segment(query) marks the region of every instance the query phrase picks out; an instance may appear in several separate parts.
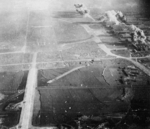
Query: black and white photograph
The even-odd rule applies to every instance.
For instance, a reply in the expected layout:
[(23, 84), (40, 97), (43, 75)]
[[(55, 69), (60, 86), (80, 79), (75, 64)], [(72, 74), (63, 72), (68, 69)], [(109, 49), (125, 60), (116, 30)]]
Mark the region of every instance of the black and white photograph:
[(150, 129), (150, 0), (0, 0), (0, 129)]

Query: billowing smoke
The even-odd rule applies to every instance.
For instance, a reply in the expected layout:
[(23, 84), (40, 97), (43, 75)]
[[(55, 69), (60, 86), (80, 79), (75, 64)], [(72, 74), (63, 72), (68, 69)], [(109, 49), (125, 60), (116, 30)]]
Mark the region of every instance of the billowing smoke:
[(131, 10), (135, 10), (140, 8), (138, 7), (142, 4), (141, 3), (140, 4), (141, 0), (62, 0), (64, 1), (60, 0), (56, 0), (56, 1), (60, 1), (61, 3), (61, 7), (68, 10), (72, 10), (73, 6), (72, 4), (75, 3), (81, 3), (85, 4), (88, 8), (98, 8), (102, 10), (110, 10), (114, 9), (114, 10), (118, 9), (124, 11)]
[[(104, 12), (107, 10), (119, 10), (124, 12), (125, 11), (136, 11), (137, 8), (139, 11), (139, 7), (141, 4), (141, 0), (0, 0), (0, 11), (1, 21), (0, 19), (1, 27), (2, 27), (0, 33), (5, 33), (6, 30), (6, 34), (11, 31), (13, 32), (15, 28), (19, 29), (14, 31), (18, 31), (19, 34), (20, 29), (21, 30), (25, 30), (25, 29), (21, 27), (26, 27), (27, 19), (28, 12), (32, 12), (33, 11), (37, 12), (39, 10), (45, 10), (42, 12), (49, 14), (51, 14), (56, 11), (75, 11), (74, 4), (79, 3), (84, 3), (87, 8), (91, 10), (95, 8), (96, 8), (99, 10), (94, 12), (97, 12), (99, 14), (100, 12)], [(13, 29), (8, 31), (4, 28), (4, 31), (3, 29), (3, 24), (10, 26)], [(13, 27), (14, 25), (14, 29)]]
[(31, 10), (46, 10), (52, 12), (58, 10), (73, 10), (74, 8), (74, 6), (73, 5), (77, 3), (81, 3), (85, 4), (88, 8), (99, 8), (103, 10), (117, 9), (126, 10), (131, 9), (133, 10), (140, 6), (142, 4), (141, 1), (142, 0), (1, 0), (0, 3), (0, 11), (20, 11), (25, 10), (27, 8)]

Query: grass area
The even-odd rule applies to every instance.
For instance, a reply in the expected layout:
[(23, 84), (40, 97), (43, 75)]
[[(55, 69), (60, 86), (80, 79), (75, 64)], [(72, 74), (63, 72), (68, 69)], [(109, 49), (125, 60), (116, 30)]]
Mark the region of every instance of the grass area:
[[(39, 71), (38, 80), (39, 93), (40, 93), (41, 107), (39, 112), (35, 114), (33, 120), (34, 125), (39, 126), (40, 125), (42, 126), (55, 124), (59, 123), (59, 124), (64, 122), (72, 121), (79, 115), (95, 115), (97, 116), (101, 114), (109, 113), (126, 112), (128, 107), (128, 103), (124, 102), (117, 101), (117, 98), (121, 96), (122, 92), (121, 90), (117, 89), (116, 85), (108, 85), (104, 79), (104, 77), (102, 76), (104, 68), (104, 64), (99, 62), (94, 62), (92, 65), (84, 68), (79, 69), (55, 81), (50, 84), (47, 84), (47, 81), (55, 78), (72, 69), (74, 68), (72, 67), (63, 68), (57, 69), (51, 69), (41, 70)], [(114, 78), (110, 75), (109, 74), (107, 79), (110, 78)], [(114, 75), (118, 73), (114, 71)], [(42, 117), (37, 117), (40, 115)], [(75, 88), (76, 89), (71, 89), (71, 88)], [(46, 88), (46, 89), (42, 89), (42, 88)], [(47, 87), (42, 87), (45, 86)], [(48, 121), (50, 122), (45, 122)]]
[(52, 17), (52, 13), (51, 12), (47, 12), (44, 10), (39, 10), (33, 11), (33, 9), (30, 13), (29, 21), (29, 25), (30, 27), (33, 26), (51, 26), (52, 27), (54, 19), (53, 21)]
[(42, 48), (47, 48), (52, 49), (54, 48), (57, 42), (57, 39), (56, 39), (54, 31), (52, 27), (43, 27), (39, 28), (29, 28), (27, 40), (27, 45), (31, 51), (42, 50), (44, 49)]
[(102, 29), (100, 30), (105, 29), (106, 30), (104, 26), (101, 24), (100, 24), (96, 23), (98, 24), (89, 25), (89, 27), (95, 30), (97, 30)]
[(21, 82), (24, 75), (24, 72), (22, 71), (18, 71), (20, 72), (17, 71), (15, 72), (1, 72), (0, 75), (0, 92), (5, 92), (9, 91), (7, 92), (17, 90)]
[(88, 39), (90, 36), (84, 29), (84, 28), (79, 25), (75, 24), (67, 23), (68, 22), (63, 22), (57, 21), (59, 22), (55, 22), (54, 27), (55, 32), (58, 43), (63, 43), (67, 42), (67, 43), (75, 41), (79, 41), (84, 39)]
[[(99, 65), (101, 64), (97, 64), (93, 63), (96, 65), (92, 65), (88, 67), (82, 68), (80, 68), (63, 77), (56, 81), (55, 81), (51, 84), (49, 84), (49, 86), (65, 86), (86, 87), (99, 87), (99, 85), (108, 85), (104, 82), (106, 81), (102, 79), (103, 66)], [(75, 67), (76, 69), (77, 65), (76, 67), (72, 65), (72, 68), (70, 65), (70, 67), (54, 69), (46, 70), (41, 70), (39, 73), (38, 85), (40, 86), (44, 86), (48, 85), (46, 82), (60, 75), (69, 71)]]
[(62, 52), (62, 56), (64, 60), (71, 59), (90, 59), (101, 58), (106, 56), (106, 53), (102, 50), (99, 48), (98, 48), (97, 44), (94, 43), (96, 42), (84, 42), (86, 43), (79, 44), (75, 44), (71, 46), (67, 49), (65, 51), (65, 48)]
[(32, 60), (32, 54), (28, 53), (12, 53), (8, 54), (1, 54), (0, 57), (0, 63), (1, 61), (0, 65), (14, 64), (21, 63), (30, 63)]
[(31, 64), (29, 63), (30, 64), (26, 64), (14, 65), (16, 64), (12, 65), (4, 66), (0, 66), (0, 71), (3, 72), (10, 72), (19, 71), (23, 70), (21, 71), (29, 70), (31, 68)]
[(130, 57), (130, 53), (129, 50), (112, 50), (111, 52), (114, 54), (125, 57)]
[(48, 62), (57, 61), (61, 61), (62, 60), (61, 55), (59, 52), (39, 52), (37, 58), (37, 62)]
[[(114, 101), (107, 99), (107, 95), (109, 94), (106, 89), (72, 89), (74, 90), (69, 89), (63, 90), (65, 89), (55, 89), (51, 90), (40, 90), (41, 98), (41, 109), (39, 113), (36, 117), (36, 120), (40, 121), (40, 124), (42, 126), (61, 123), (66, 123), (70, 121), (70, 122), (74, 120), (79, 116), (82, 115), (97, 116), (99, 115), (120, 112), (124, 112), (127, 110), (128, 104), (126, 103)], [(38, 125), (39, 125), (39, 123), (34, 123)], [(44, 113), (46, 113), (45, 116), (44, 118)], [(41, 117), (37, 117), (40, 115), (41, 115)], [(107, 102), (104, 101), (107, 100)], [(55, 121), (56, 119), (57, 121), (57, 122)]]

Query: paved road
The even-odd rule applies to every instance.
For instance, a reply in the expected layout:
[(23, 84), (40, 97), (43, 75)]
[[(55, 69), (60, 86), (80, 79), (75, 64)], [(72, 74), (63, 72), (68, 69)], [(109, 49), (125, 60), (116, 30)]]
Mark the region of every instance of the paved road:
[(29, 71), (28, 77), (27, 79), (27, 83), (25, 91), (24, 99), (23, 101), (22, 110), (20, 118), (20, 121), (18, 127), (21, 129), (29, 129), (29, 128), (32, 124), (31, 125), (32, 121), (33, 109), (35, 94), (35, 90), (37, 86), (37, 77), (38, 71), (36, 67), (36, 59), (37, 53), (35, 53), (33, 58), (32, 67)]

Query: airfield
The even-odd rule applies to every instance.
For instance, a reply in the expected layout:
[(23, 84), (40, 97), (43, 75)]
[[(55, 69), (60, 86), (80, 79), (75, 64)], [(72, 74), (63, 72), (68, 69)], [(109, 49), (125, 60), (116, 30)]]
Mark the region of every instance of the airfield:
[[(64, 9), (56, 10), (51, 13), (51, 10), (37, 8), (33, 9), (29, 6), (25, 5), (20, 7), (25, 2), (16, 2), (12, 8), (0, 13), (2, 18), (0, 28), (0, 114), (0, 128), (23, 129), (46, 129), (59, 128), (64, 129), (79, 128), (79, 126), (87, 126), (95, 127), (103, 123), (108, 123), (108, 128), (127, 129), (131, 127), (139, 129), (146, 128), (150, 128), (149, 121), (150, 123), (150, 90), (149, 86), (150, 82), (150, 65), (149, 52), (133, 52), (134, 48), (130, 41), (130, 35), (127, 33), (114, 31), (100, 23), (96, 22), (98, 9), (92, 8), (89, 16), (85, 17), (76, 12), (75, 9), (70, 10)], [(128, 22), (142, 28), (150, 41), (149, 36), (150, 32), (149, 27), (149, 17), (135, 12), (124, 12), (127, 17)], [(129, 67), (135, 68), (138, 74), (134, 78), (126, 82), (124, 78), (128, 77), (124, 71)], [(73, 9), (73, 1), (71, 4)]]

